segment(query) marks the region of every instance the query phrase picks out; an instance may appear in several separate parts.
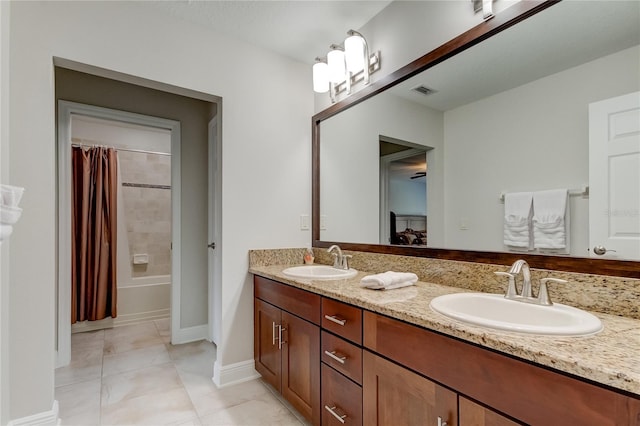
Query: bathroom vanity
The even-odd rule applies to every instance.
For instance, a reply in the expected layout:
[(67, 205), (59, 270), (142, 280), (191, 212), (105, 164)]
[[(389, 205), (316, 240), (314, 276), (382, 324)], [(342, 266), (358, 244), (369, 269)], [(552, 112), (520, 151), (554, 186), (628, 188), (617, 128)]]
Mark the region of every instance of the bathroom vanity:
[(464, 324), (444, 317), (429, 308), (429, 301), (436, 296), (463, 291), (458, 288), (420, 282), (415, 286), (389, 291), (376, 291), (360, 288), (359, 281), (366, 273), (360, 272), (355, 278), (327, 281), (293, 279), (282, 274), (283, 265), (251, 266), (255, 288), (255, 369), (313, 424), (389, 425), (393, 424), (468, 425), (558, 424), (567, 425), (640, 425), (640, 372), (633, 358), (640, 352), (639, 321), (605, 314), (598, 314), (605, 327), (600, 334), (580, 337), (548, 337), (502, 332)]

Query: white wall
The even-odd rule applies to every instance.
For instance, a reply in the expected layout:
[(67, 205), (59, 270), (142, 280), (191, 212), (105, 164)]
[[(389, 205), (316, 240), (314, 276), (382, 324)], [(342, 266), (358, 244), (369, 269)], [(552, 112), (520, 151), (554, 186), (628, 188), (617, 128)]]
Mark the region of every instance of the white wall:
[(389, 184), (389, 207), (391, 211), (401, 214), (426, 215), (427, 203), (427, 198), (426, 179), (422, 178), (413, 180), (397, 179), (391, 178)]
[[(326, 230), (321, 230), (321, 240), (379, 244), (379, 193), (380, 189), (379, 166), (379, 135), (386, 136), (434, 148), (426, 153), (429, 170), (428, 192), (431, 206), (441, 206), (442, 195), (443, 129), (443, 114), (395, 96), (383, 96), (379, 95), (321, 123), (322, 144), (320, 151), (320, 185), (321, 215), (326, 216)], [(441, 222), (443, 214), (433, 211), (433, 225)]]
[(252, 359), (252, 285), (248, 272), (248, 249), (301, 246), (309, 242), (310, 232), (298, 230), (300, 213), (310, 214), (310, 142), (309, 119), (313, 111), (313, 97), (309, 87), (310, 67), (231, 39), (216, 35), (202, 28), (160, 15), (148, 15), (134, 3), (106, 2), (16, 2), (11, 4), (10, 110), (12, 122), (10, 137), (12, 183), (26, 187), (20, 231), (12, 234), (10, 284), (10, 365), (11, 419), (51, 410), (54, 390), (55, 211), (55, 119), (53, 81), (53, 56), (219, 96), (223, 99), (222, 120), (223, 205), (222, 274), (222, 334), (218, 349), (218, 361), (223, 367)]
[[(10, 11), (11, 3), (0, 1), (0, 182), (5, 183), (10, 183), (9, 168), (9, 69)], [(9, 296), (9, 241), (0, 244), (0, 424), (6, 424), (9, 419), (10, 390), (9, 385)]]
[[(502, 251), (503, 204), (498, 200), (501, 192), (532, 191), (561, 188), (578, 189), (589, 183), (588, 164), (588, 103), (640, 90), (640, 47), (634, 47), (447, 112), (444, 116), (445, 124), (445, 247)], [(588, 258), (588, 199), (571, 196), (571, 254)], [(468, 230), (459, 230), (460, 220), (468, 222)], [(518, 144), (518, 157), (512, 155), (513, 144)], [(487, 173), (487, 164), (492, 164), (491, 173)]]

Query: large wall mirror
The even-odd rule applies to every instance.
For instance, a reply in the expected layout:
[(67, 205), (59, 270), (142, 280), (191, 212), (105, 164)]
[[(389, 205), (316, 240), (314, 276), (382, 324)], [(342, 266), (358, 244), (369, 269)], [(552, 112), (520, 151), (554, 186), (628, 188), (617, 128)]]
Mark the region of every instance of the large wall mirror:
[[(524, 257), (534, 266), (563, 270), (640, 277), (640, 133), (625, 142), (635, 150), (610, 185), (621, 184), (622, 202), (613, 208), (601, 200), (592, 164), (590, 173), (590, 103), (640, 92), (640, 3), (633, 1), (563, 1), (530, 5), (518, 4), (405, 67), (383, 80), (314, 116), (314, 150), (313, 245), (323, 247), (336, 242), (354, 250), (501, 263)], [(564, 250), (536, 250), (523, 253), (509, 250), (503, 243), (504, 192), (533, 192), (561, 188), (569, 190), (567, 221), (568, 243)], [(593, 252), (594, 230), (612, 226), (608, 219), (615, 215), (637, 251), (609, 252), (597, 258)], [(625, 128), (636, 133), (640, 115), (637, 109), (626, 116)]]

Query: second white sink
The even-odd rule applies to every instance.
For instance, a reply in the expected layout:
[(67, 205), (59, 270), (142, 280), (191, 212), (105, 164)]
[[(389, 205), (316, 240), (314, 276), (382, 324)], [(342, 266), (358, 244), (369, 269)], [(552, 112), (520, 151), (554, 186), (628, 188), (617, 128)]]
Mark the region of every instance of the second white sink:
[(433, 299), (430, 305), (433, 310), (454, 319), (481, 326), (502, 330), (542, 335), (575, 336), (593, 334), (602, 330), (602, 323), (597, 317), (585, 311), (566, 305), (555, 303), (551, 306), (543, 306), (510, 300), (499, 294), (473, 293), (457, 293), (440, 296)]
[(298, 266), (286, 268), (283, 272), (284, 274), (293, 278), (311, 279), (320, 280), (331, 280), (352, 278), (352, 277), (356, 276), (358, 271), (354, 269), (343, 270), (326, 265), (309, 265), (305, 266)]

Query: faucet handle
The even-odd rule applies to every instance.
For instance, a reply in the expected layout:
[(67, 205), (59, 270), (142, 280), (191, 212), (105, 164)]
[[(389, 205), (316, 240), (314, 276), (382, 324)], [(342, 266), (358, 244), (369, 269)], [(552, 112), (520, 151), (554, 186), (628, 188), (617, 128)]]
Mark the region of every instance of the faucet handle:
[(553, 305), (548, 295), (547, 282), (551, 282), (564, 284), (568, 282), (567, 280), (555, 278), (541, 278), (540, 281), (540, 285), (538, 293), (538, 304), (542, 305), (549, 306)]
[(507, 289), (505, 294), (505, 298), (515, 298), (518, 294), (517, 295), (517, 290), (515, 284), (515, 274), (510, 273), (508, 272), (496, 271), (493, 273), (499, 276), (503, 276), (508, 277), (509, 282), (508, 283)]
[(350, 268), (349, 265), (349, 259), (350, 259), (354, 256), (345, 254), (345, 255), (342, 256), (343, 260), (343, 266), (342, 264), (343, 269), (347, 270)]

